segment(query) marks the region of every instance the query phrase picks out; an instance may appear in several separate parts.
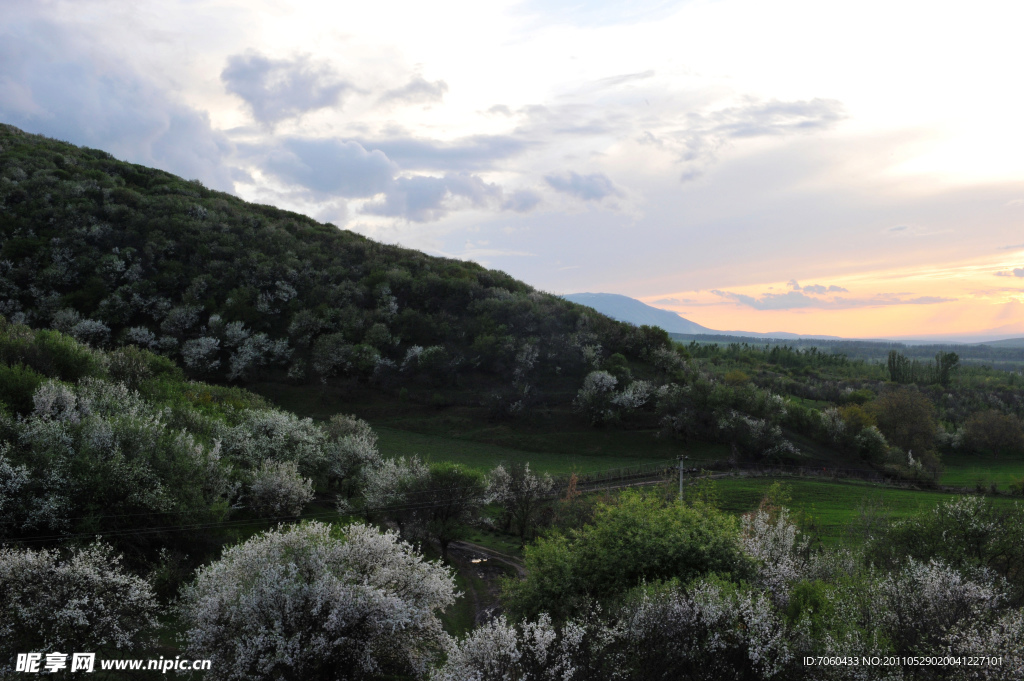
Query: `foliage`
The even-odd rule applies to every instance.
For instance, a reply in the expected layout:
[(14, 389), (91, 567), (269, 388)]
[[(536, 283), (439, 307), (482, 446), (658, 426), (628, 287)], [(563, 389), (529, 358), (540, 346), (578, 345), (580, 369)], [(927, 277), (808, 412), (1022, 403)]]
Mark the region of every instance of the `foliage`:
[(314, 498), (312, 480), (301, 477), (297, 464), (293, 461), (278, 461), (264, 460), (261, 466), (254, 474), (245, 497), (248, 506), (257, 516), (276, 518), (299, 516), (304, 506)]
[(524, 545), (535, 524), (544, 499), (553, 489), (553, 481), (548, 474), (536, 475), (530, 471), (529, 463), (514, 462), (507, 465), (498, 464), (490, 473), (487, 482), (487, 498), (501, 506), (509, 524), (513, 526)]
[(1017, 418), (993, 409), (973, 413), (965, 422), (963, 446), (970, 451), (1005, 455), (1024, 454), (1024, 429)]
[(485, 498), (485, 485), (483, 476), (479, 472), (449, 463), (439, 463), (430, 466), (425, 476), (415, 479), (410, 485), (406, 493), (411, 505), (409, 527), (413, 534), (435, 541), (439, 544), (443, 558), (447, 561), (449, 544), (465, 536), (468, 523), (474, 519)]
[(303, 382), (378, 384), (381, 367), (403, 367), (389, 378), (412, 388), (448, 385), (470, 380), (489, 386), (484, 395), (515, 385), (520, 391), (541, 389), (553, 400), (565, 399), (554, 387), (567, 375), (577, 381), (612, 355), (621, 373), (670, 342), (663, 330), (626, 325), (553, 295), (541, 293), (500, 271), (375, 242), (302, 215), (250, 203), (154, 169), (118, 161), (108, 155), (4, 126), (0, 127), (0, 219), (0, 311), (30, 325), (60, 330), (94, 347), (133, 344), (180, 361), (192, 377), (247, 382), (269, 376)]
[(156, 627), (157, 603), (150, 585), (143, 579), (125, 571), (109, 545), (98, 543), (66, 553), (47, 549), (0, 548), (0, 657), (12, 669), (15, 654), (34, 651), (95, 652), (101, 657), (114, 651), (128, 651), (148, 642)]
[(334, 532), (329, 525), (313, 522), (267, 532), (226, 550), (221, 559), (200, 569), (193, 583), (183, 590), (180, 611), (187, 629), (183, 639), (192, 657), (212, 659), (211, 679), (336, 679), (369, 678), (380, 672), (422, 672), (442, 643), (442, 630), (436, 613), (454, 602), (454, 581), (448, 569), (426, 561), (393, 533), (358, 524)]
[(611, 604), (641, 582), (676, 578), (686, 581), (710, 572), (743, 575), (748, 571), (748, 562), (739, 548), (737, 525), (733, 518), (705, 505), (687, 506), (677, 502), (668, 503), (651, 493), (625, 491), (615, 504), (600, 504), (592, 523), (564, 534), (559, 532), (540, 538), (525, 550), (526, 579), (521, 582), (505, 582), (506, 601), (511, 612), (525, 616), (534, 616), (545, 611), (560, 619), (567, 619), (583, 605), (592, 600)]

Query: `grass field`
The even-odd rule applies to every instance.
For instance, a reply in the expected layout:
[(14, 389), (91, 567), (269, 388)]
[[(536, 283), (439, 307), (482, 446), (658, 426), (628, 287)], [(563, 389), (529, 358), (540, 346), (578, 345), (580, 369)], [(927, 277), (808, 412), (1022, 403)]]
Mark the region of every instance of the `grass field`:
[[(713, 487), (722, 509), (736, 513), (744, 513), (756, 509), (769, 486), (778, 481), (786, 485), (791, 498), (787, 505), (793, 512), (802, 515), (802, 525), (813, 529), (825, 545), (843, 542), (850, 536), (849, 532), (860, 520), (862, 509), (872, 507), (894, 519), (911, 515), (918, 511), (931, 508), (954, 497), (953, 494), (927, 490), (905, 490), (852, 482), (835, 482), (786, 478), (727, 478), (714, 481)], [(1020, 503), (1006, 497), (994, 497), (993, 502), (998, 505)]]
[(560, 474), (594, 472), (640, 464), (672, 460), (657, 451), (648, 453), (642, 451), (633, 455), (614, 454), (594, 455), (553, 452), (526, 451), (483, 442), (450, 438), (376, 426), (380, 453), (387, 458), (414, 454), (431, 461), (448, 461), (483, 470), (489, 470), (500, 462), (529, 462), (533, 470), (547, 472), (554, 475)]
[(944, 485), (959, 486), (973, 488), (980, 486), (987, 489), (994, 482), (1000, 490), (1006, 490), (1010, 482), (1024, 478), (1024, 459), (1008, 457), (989, 457), (961, 454), (947, 454), (942, 458), (945, 469), (940, 481)]

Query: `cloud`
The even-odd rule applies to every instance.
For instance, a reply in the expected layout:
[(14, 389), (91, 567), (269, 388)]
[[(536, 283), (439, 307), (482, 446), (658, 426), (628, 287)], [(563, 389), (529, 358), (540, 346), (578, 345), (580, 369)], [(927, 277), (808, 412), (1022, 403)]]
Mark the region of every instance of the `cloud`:
[(660, 19), (670, 15), (686, 0), (636, 0), (627, 3), (614, 0), (594, 0), (586, 2), (575, 0), (527, 0), (519, 5), (519, 10), (528, 14), (539, 15), (537, 20), (544, 25), (565, 24), (583, 27), (597, 27), (613, 25), (624, 25)]
[(649, 134), (646, 143), (653, 143), (675, 152), (679, 161), (690, 165), (680, 179), (685, 182), (702, 175), (702, 168), (716, 161), (719, 151), (738, 141), (760, 137), (779, 137), (818, 132), (832, 127), (845, 117), (842, 104), (836, 100), (822, 99), (784, 101), (774, 100), (763, 102), (748, 98), (742, 105), (726, 107), (706, 112), (689, 111), (682, 120), (681, 126), (664, 130), (657, 135)]
[(1024, 249), (1024, 243), (1019, 244), (1003, 246), (998, 248), (997, 250), (1011, 250)]
[(765, 294), (758, 298), (726, 291), (712, 290), (713, 294), (759, 310), (783, 310), (809, 308), (822, 309), (842, 309), (897, 305), (921, 305), (951, 302), (957, 299), (931, 296), (923, 296), (909, 299), (890, 294), (880, 294), (868, 299), (861, 299), (834, 297), (830, 299), (814, 298), (796, 290), (781, 294)]
[(508, 196), (502, 204), (502, 209), (521, 213), (528, 212), (537, 206), (541, 201), (541, 197), (537, 193), (530, 190), (517, 190)]
[(263, 169), (283, 181), (295, 185), (299, 185), (317, 194), (347, 197), (368, 197), (387, 191), (393, 187), (393, 179), (400, 167), (379, 150), (369, 151), (357, 142), (337, 140), (293, 137), (284, 139), (267, 150), (252, 148), (254, 154), (264, 154), (258, 161)]
[(530, 146), (526, 141), (505, 135), (477, 135), (446, 142), (428, 139), (408, 137), (378, 140), (366, 139), (357, 139), (365, 148), (381, 151), (405, 170), (436, 170), (448, 172), (457, 171), (483, 170), (492, 168), (499, 162), (522, 153)]
[(586, 175), (581, 175), (571, 171), (566, 174), (560, 175), (545, 175), (546, 182), (555, 190), (572, 195), (587, 201), (599, 201), (609, 196), (620, 196), (621, 192), (607, 176), (601, 173)]
[(604, 78), (597, 81), (598, 85), (604, 87), (613, 87), (630, 82), (647, 79), (655, 75), (654, 70), (645, 70), (647, 71), (620, 75)]
[(785, 135), (799, 132), (816, 131), (828, 128), (843, 118), (842, 105), (837, 101), (817, 98), (811, 100), (758, 102), (739, 107), (732, 107), (720, 110), (711, 115), (712, 131), (733, 138)]
[(426, 222), (438, 220), (456, 208), (461, 203), (476, 207), (482, 207), (499, 202), (502, 196), (502, 190), (498, 185), (486, 183), (476, 175), (461, 174), (447, 174), (442, 177), (418, 176), (397, 178), (383, 200), (363, 205), (362, 213), (401, 218), (414, 222)]
[(393, 102), (410, 103), (426, 103), (441, 102), (448, 89), (447, 85), (442, 79), (431, 83), (418, 74), (413, 76), (407, 84), (401, 87), (389, 90), (380, 96), (379, 101), (383, 103)]
[(693, 304), (697, 303), (698, 301), (691, 299), (681, 298), (668, 297), (657, 299), (652, 301), (653, 304), (676, 306), (680, 305)]
[(299, 116), (307, 112), (337, 105), (345, 91), (353, 87), (341, 78), (327, 62), (315, 62), (308, 57), (302, 56), (291, 59), (271, 59), (254, 52), (229, 57), (227, 65), (220, 75), (227, 91), (243, 99), (250, 108), (255, 119), (262, 123), (271, 125), (285, 119)]
[[(816, 285), (811, 285), (802, 287), (802, 290), (807, 293), (820, 294), (838, 292), (849, 292), (845, 288), (834, 285), (827, 286), (815, 284)], [(798, 286), (798, 290), (800, 290)]]
[(14, 18), (0, 23), (0, 119), (26, 131), (105, 150), (124, 160), (160, 168), (187, 178), (196, 178), (216, 189), (233, 191), (232, 173), (225, 163), (233, 148), (226, 136), (213, 129), (207, 115), (174, 98), (123, 60), (96, 58), (96, 47), (85, 34), (37, 16), (25, 21)]

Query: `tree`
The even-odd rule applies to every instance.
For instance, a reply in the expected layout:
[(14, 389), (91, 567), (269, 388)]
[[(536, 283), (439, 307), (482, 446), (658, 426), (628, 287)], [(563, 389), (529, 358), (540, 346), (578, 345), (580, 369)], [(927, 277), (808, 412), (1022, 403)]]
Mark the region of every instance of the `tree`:
[(437, 614), (455, 600), (455, 584), (449, 568), (426, 561), (394, 533), (359, 524), (340, 529), (316, 522), (272, 530), (226, 550), (221, 559), (200, 569), (194, 582), (182, 590), (180, 612), (186, 627), (184, 639), (192, 657), (212, 659), (210, 678), (232, 680), (334, 680), (367, 678), (379, 673), (422, 673), (440, 647), (444, 635)]
[(906, 356), (896, 350), (890, 350), (887, 359), (887, 367), (890, 379), (893, 383), (907, 383), (911, 382), (911, 365)]
[(491, 471), (487, 486), (487, 496), (502, 507), (509, 521), (524, 545), (535, 523), (545, 498), (553, 489), (553, 482), (550, 476), (546, 474), (539, 476), (530, 471), (529, 463), (513, 462), (507, 466), (499, 465)]
[(275, 518), (299, 516), (307, 503), (314, 498), (312, 481), (300, 475), (297, 464), (293, 461), (282, 462), (266, 460), (254, 474), (249, 486), (247, 497), (248, 506), (260, 517), (271, 517)]
[(56, 550), (0, 548), (0, 644), (0, 662), (13, 662), (14, 654), (34, 651), (71, 652), (96, 652), (102, 656), (106, 652), (131, 650), (148, 641), (156, 626), (157, 602), (148, 581), (124, 571), (110, 546), (97, 543), (63, 555)]
[(876, 419), (877, 425), (888, 441), (906, 452), (913, 452), (920, 459), (934, 451), (936, 426), (934, 418), (934, 408), (930, 400), (916, 389), (901, 387), (882, 392), (877, 399), (869, 404), (869, 410)]
[(654, 494), (629, 490), (622, 493), (617, 504), (600, 504), (592, 523), (566, 533), (555, 532), (525, 547), (526, 580), (505, 582), (505, 601), (510, 611), (523, 616), (535, 616), (541, 612), (549, 612), (557, 619), (568, 619), (584, 604), (594, 600), (607, 604), (614, 603), (628, 591), (644, 582), (677, 578), (686, 582), (709, 572), (747, 574), (751, 565), (740, 549), (737, 523), (734, 518), (702, 503), (690, 506), (677, 502), (668, 503)]
[(465, 535), (468, 522), (473, 520), (485, 496), (485, 487), (483, 477), (480, 473), (452, 463), (431, 464), (427, 475), (415, 481), (409, 488), (406, 495), (411, 507), (412, 523), (414, 530), (423, 536), (438, 542), (443, 559), (447, 561), (449, 545)]
[(993, 409), (976, 412), (969, 417), (964, 424), (964, 444), (971, 451), (1005, 455), (1024, 453), (1024, 432), (1019, 421), (1014, 417)]
[(936, 363), (936, 379), (943, 387), (948, 386), (953, 372), (959, 366), (959, 357), (957, 353), (940, 351), (936, 355), (935, 359)]

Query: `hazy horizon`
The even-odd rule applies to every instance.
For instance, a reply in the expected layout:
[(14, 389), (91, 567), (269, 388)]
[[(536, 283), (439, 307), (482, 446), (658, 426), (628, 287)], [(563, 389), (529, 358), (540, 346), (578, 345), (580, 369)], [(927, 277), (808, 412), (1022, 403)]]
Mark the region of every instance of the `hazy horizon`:
[(203, 0), (129, 3), (93, 0), (0, 1), (0, 121), (183, 175), (250, 200), (279, 205), (386, 242), (483, 263), (551, 292), (600, 291), (627, 295), (710, 328), (859, 337), (1024, 336), (1024, 137), (1017, 120), (1018, 30), (1024, 7), (1010, 2), (977, 3), (969, 9), (921, 2), (761, 3), (750, 0), (611, 2), (382, 3), (358, 6)]

